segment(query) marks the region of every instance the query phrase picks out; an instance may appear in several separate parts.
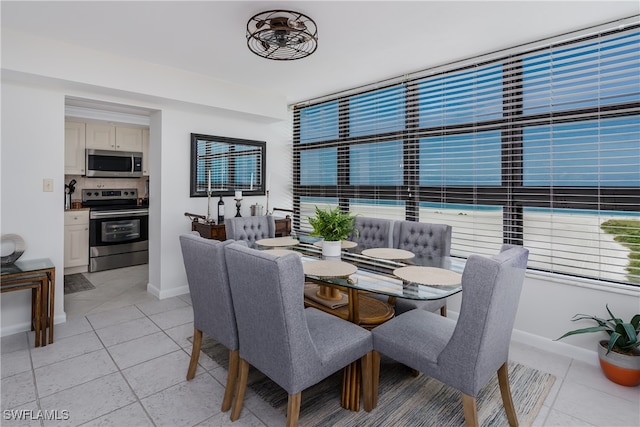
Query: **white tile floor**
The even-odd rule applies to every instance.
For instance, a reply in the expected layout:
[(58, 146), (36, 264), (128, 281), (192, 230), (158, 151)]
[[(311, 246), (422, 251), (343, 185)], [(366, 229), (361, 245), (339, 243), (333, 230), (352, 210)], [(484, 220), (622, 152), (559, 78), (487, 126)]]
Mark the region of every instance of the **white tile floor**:
[[(196, 378), (189, 382), (185, 380), (191, 344), (187, 339), (193, 333), (192, 314), (189, 296), (182, 296), (160, 301), (146, 293), (147, 272), (146, 265), (88, 274), (97, 289), (64, 296), (68, 322), (56, 326), (55, 342), (43, 348), (33, 348), (33, 333), (21, 333), (1, 338), (1, 352), (2, 426), (45, 426), (72, 425), (95, 426), (278, 426), (284, 425), (284, 416), (247, 390), (247, 397), (241, 419), (234, 423), (229, 422), (228, 413), (219, 412), (227, 372), (205, 355), (201, 355)], [(534, 425), (539, 426), (640, 426), (640, 387), (630, 388), (619, 386), (605, 379), (598, 367), (515, 343), (511, 350), (511, 359), (555, 375), (557, 380)], [(57, 410), (57, 421), (9, 420), (11, 410), (49, 411)]]

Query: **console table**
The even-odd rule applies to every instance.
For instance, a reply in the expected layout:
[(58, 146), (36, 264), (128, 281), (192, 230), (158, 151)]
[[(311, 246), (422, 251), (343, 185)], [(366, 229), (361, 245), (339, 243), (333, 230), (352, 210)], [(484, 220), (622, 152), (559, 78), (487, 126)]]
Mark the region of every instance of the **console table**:
[[(222, 241), (226, 240), (226, 232), (224, 224), (208, 224), (200, 222), (197, 219), (192, 221), (192, 231), (196, 231), (200, 233), (201, 236), (205, 238), (218, 240)], [(276, 227), (275, 236), (278, 237), (285, 237), (290, 235), (291, 231), (291, 218), (287, 217), (288, 218), (279, 218), (275, 219), (275, 229)]]
[(1, 282), (0, 289), (2, 293), (6, 292), (32, 289), (32, 328), (35, 332), (35, 347), (47, 345), (47, 329), (49, 330), (48, 343), (53, 343), (54, 337), (55, 278), (55, 265), (47, 258), (30, 260), (18, 260), (13, 264), (1, 266)]

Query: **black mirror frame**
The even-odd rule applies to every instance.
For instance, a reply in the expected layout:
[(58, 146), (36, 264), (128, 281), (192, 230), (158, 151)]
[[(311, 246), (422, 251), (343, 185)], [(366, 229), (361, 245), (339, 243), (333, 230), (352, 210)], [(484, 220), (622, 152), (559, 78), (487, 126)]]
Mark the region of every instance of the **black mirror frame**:
[[(227, 178), (227, 187), (225, 190), (212, 188), (211, 193), (212, 197), (225, 196), (234, 196), (236, 190), (242, 190), (243, 196), (254, 196), (265, 195), (266, 163), (266, 141), (260, 141), (226, 137), (201, 134), (191, 133), (191, 148), (190, 171), (190, 197), (207, 197), (207, 190), (198, 191), (197, 184), (198, 169), (197, 149), (199, 143), (219, 143), (228, 144), (233, 146), (237, 145), (252, 146), (257, 147), (260, 151), (260, 180), (256, 182), (253, 190), (245, 188), (236, 188), (228, 184), (233, 176), (231, 172)], [(227, 169), (232, 171), (232, 168)]]

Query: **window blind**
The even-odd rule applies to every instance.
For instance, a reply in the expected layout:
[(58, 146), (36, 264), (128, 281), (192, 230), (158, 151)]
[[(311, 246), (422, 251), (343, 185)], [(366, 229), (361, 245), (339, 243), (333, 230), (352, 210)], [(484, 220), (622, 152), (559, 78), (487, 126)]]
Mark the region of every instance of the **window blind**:
[(365, 216), (449, 224), (453, 226), (452, 255), (465, 257), (472, 253), (495, 254), (503, 243), (524, 245), (531, 250), (529, 268), (640, 286), (640, 34), (637, 16), (629, 26), (612, 25), (593, 31), (511, 49), (503, 56), (491, 54), (358, 91), (353, 90), (321, 102), (309, 102), (294, 107), (294, 225), (303, 233), (310, 230), (308, 218), (314, 207), (336, 207)]

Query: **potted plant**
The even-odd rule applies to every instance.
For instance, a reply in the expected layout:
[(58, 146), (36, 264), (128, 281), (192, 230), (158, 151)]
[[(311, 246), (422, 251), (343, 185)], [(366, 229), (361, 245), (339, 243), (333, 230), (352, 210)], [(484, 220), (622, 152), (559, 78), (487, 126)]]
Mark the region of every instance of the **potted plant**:
[(341, 248), (341, 241), (347, 239), (351, 233), (356, 232), (355, 225), (355, 216), (348, 213), (341, 212), (339, 206), (334, 209), (322, 210), (315, 206), (315, 216), (308, 219), (309, 223), (313, 228), (311, 235), (324, 238), (322, 246), (322, 252), (324, 256), (340, 256)]
[(634, 315), (630, 322), (625, 322), (621, 319), (614, 316), (606, 305), (610, 318), (604, 319), (589, 315), (576, 314), (571, 321), (586, 320), (592, 320), (598, 324), (596, 326), (569, 331), (559, 338), (560, 339), (577, 334), (597, 332), (605, 332), (609, 335), (609, 339), (600, 341), (598, 345), (598, 353), (601, 367), (605, 376), (615, 383), (626, 386), (635, 386), (640, 384), (640, 341), (637, 336), (640, 331), (640, 314)]

